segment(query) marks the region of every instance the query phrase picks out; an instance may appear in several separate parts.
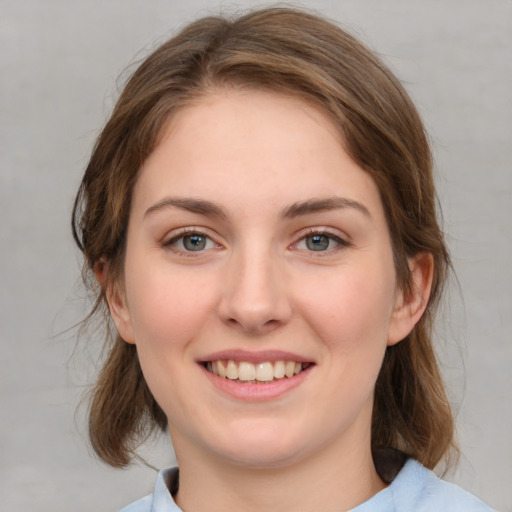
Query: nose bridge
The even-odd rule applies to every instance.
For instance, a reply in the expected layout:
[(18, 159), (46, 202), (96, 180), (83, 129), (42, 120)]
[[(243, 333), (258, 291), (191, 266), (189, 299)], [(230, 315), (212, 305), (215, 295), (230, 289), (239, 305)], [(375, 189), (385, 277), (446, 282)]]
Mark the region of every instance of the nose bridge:
[(279, 258), (274, 254), (271, 244), (259, 243), (243, 244), (231, 255), (228, 274), (221, 301), (220, 312), (224, 320), (247, 331), (258, 332), (270, 330), (287, 321), (291, 313), (291, 309), (282, 275)]

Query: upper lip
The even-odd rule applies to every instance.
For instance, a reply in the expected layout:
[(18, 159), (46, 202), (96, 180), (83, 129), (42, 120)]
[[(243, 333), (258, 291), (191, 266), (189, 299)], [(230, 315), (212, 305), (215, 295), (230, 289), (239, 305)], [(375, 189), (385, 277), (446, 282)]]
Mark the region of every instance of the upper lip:
[(264, 362), (287, 361), (291, 361), (305, 363), (313, 363), (312, 359), (291, 352), (278, 350), (249, 351), (240, 349), (229, 349), (212, 353), (198, 359), (198, 362), (205, 363), (210, 361), (227, 360), (232, 360), (238, 362), (244, 362), (257, 363)]

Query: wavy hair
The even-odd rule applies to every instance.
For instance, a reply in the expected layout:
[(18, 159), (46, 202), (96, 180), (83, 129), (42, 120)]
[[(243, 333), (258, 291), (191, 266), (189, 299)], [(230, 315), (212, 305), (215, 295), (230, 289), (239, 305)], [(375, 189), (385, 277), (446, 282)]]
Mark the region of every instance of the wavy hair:
[[(432, 291), (425, 313), (407, 338), (394, 346), (388, 347), (376, 385), (372, 426), (372, 449), (378, 472), (388, 481), (385, 460), (397, 460), (391, 454), (394, 450), (416, 459), (431, 469), (453, 448), (454, 423), (433, 348), (432, 333), (434, 316), (450, 266), (450, 260), (437, 219), (431, 152), (423, 124), (414, 105), (398, 80), (373, 52), (351, 35), (326, 19), (296, 9), (272, 8), (254, 11), (234, 18), (206, 17), (189, 25), (146, 58), (129, 79), (95, 145), (76, 198), (72, 221), (74, 238), (84, 255), (84, 276), (90, 276), (104, 261), (108, 262), (108, 281), (113, 282), (121, 276), (132, 192), (142, 164), (152, 151), (168, 119), (176, 112), (214, 89), (232, 87), (264, 89), (302, 98), (327, 112), (339, 128), (351, 158), (373, 178), (378, 187), (390, 230), (398, 284), (407, 293), (412, 293), (408, 258), (420, 252), (431, 253), (434, 263)], [(127, 466), (138, 447), (154, 429), (166, 429), (166, 416), (153, 397), (142, 374), (135, 347), (125, 342), (115, 332), (108, 335), (106, 360), (91, 395), (89, 415), (90, 438), (95, 452), (106, 462), (116, 467)], [(105, 285), (95, 289), (96, 299), (91, 315), (106, 310)]]

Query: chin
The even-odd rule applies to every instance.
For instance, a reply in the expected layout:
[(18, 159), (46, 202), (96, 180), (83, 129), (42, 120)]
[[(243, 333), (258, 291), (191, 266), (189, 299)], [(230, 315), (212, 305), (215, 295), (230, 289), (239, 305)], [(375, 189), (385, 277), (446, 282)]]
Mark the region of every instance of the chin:
[(285, 447), (275, 447), (247, 446), (236, 451), (220, 454), (226, 462), (234, 466), (249, 469), (276, 469), (289, 466), (301, 460), (301, 449), (290, 450)]
[(277, 468), (289, 465), (299, 460), (304, 456), (305, 448), (303, 440), (305, 436), (294, 435), (289, 429), (283, 430), (271, 425), (254, 425), (249, 428), (241, 429), (236, 432), (231, 431), (225, 439), (213, 448), (217, 456), (236, 466), (255, 469)]

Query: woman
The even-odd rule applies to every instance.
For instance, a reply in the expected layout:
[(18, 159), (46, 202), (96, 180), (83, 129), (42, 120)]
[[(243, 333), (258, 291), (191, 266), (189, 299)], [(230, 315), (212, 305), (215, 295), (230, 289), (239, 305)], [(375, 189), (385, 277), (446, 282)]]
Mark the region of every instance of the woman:
[(491, 510), (474, 496), (440, 480), (430, 471), (454, 451), (453, 419), (433, 351), (431, 325), (450, 263), (436, 216), (431, 154), (420, 118), (403, 88), (389, 70), (359, 41), (323, 19), (291, 9), (267, 9), (234, 19), (206, 18), (192, 24), (149, 56), (129, 80), (95, 147), (76, 200), (73, 223), (75, 238), (85, 257), (85, 270), (94, 272), (99, 285), (95, 312), (107, 304), (117, 331), (110, 339), (108, 355), (93, 393), (90, 414), (90, 437), (97, 455), (115, 467), (127, 466), (138, 445), (156, 428), (169, 430), (180, 469), (160, 472), (153, 494), (127, 507), (126, 511), (278, 510), (325, 511)]

